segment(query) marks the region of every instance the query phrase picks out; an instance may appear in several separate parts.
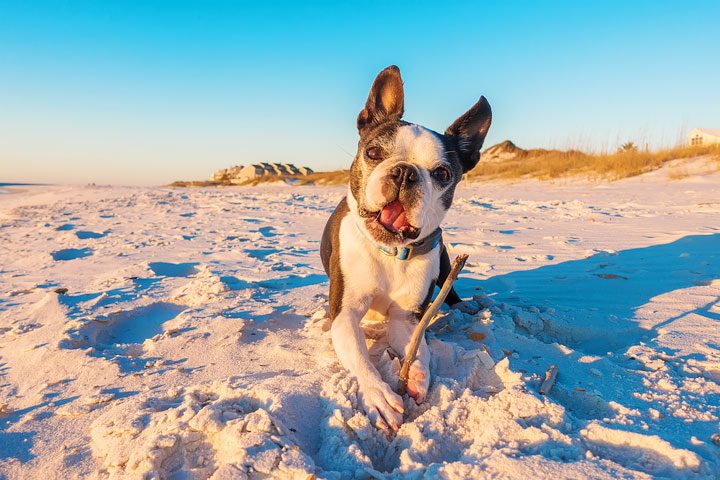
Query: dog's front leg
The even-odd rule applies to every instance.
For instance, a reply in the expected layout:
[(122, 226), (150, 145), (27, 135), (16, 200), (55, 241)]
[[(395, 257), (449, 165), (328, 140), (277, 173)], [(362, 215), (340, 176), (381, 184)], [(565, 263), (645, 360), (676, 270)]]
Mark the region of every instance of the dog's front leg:
[(359, 389), (358, 396), (366, 413), (372, 422), (380, 429), (386, 431), (390, 428), (397, 431), (402, 423), (403, 403), (401, 397), (394, 392), (382, 379), (380, 375), (369, 359), (369, 354), (363, 333), (360, 327), (360, 321), (364, 313), (362, 309), (354, 309), (345, 306), (333, 321), (331, 331), (333, 346), (342, 364), (351, 374), (357, 378)]
[[(396, 308), (390, 310), (390, 315), (388, 327), (388, 342), (393, 349), (404, 358), (408, 354), (407, 350), (414, 330), (418, 322), (417, 318), (413, 312), (409, 312), (396, 306)], [(410, 396), (413, 397), (418, 405), (423, 402), (426, 397), (429, 388), (430, 380), (430, 352), (423, 334), (417, 353), (416, 359), (412, 364), (410, 368), (407, 386), (407, 391)]]

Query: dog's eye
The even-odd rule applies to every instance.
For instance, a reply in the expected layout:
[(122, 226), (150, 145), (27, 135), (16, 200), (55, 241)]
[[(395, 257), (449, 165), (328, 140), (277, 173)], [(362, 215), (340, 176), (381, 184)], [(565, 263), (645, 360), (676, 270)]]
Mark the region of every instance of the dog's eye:
[(383, 153), (382, 149), (379, 147), (373, 146), (368, 148), (367, 148), (365, 152), (366, 157), (367, 157), (372, 160), (378, 160), (382, 159)]
[(437, 180), (443, 182), (445, 182), (449, 180), (451, 175), (449, 169), (446, 167), (442, 166), (435, 169), (431, 172), (431, 175)]

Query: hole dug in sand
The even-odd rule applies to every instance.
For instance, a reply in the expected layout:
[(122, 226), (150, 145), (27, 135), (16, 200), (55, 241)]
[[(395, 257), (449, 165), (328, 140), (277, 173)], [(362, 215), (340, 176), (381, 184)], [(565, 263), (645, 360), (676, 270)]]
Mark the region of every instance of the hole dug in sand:
[(86, 247), (78, 249), (73, 248), (63, 249), (56, 251), (51, 252), (51, 255), (54, 261), (67, 261), (87, 257), (92, 255), (93, 251), (89, 248)]
[(103, 468), (99, 473), (108, 475), (112, 478), (182, 478), (193, 479), (258, 478), (305, 478), (316, 471), (313, 461), (300, 450), (293, 435), (271, 412), (265, 402), (248, 395), (246, 389), (234, 388), (227, 384), (212, 384), (170, 390), (164, 397), (147, 397), (143, 400), (134, 399), (110, 409), (92, 423), (91, 430), (93, 454), (100, 459)]
[(199, 272), (195, 267), (199, 264), (195, 262), (179, 263), (157, 262), (152, 262), (148, 264), (148, 266), (156, 276), (175, 277), (188, 277)]
[(146, 340), (162, 332), (162, 325), (166, 322), (173, 319), (186, 308), (173, 303), (159, 302), (135, 309), (111, 313), (106, 316), (98, 317), (81, 321), (72, 328), (66, 332), (66, 338), (59, 344), (65, 348), (85, 348), (92, 347), (95, 356), (112, 359), (116, 357), (133, 357), (142, 355), (145, 351), (142, 345)]

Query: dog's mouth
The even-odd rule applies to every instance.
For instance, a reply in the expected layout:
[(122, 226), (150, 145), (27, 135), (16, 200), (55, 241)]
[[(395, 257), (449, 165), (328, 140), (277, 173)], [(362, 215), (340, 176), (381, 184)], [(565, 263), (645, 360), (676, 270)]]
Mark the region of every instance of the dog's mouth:
[(414, 226), (409, 222), (404, 208), (401, 202), (396, 199), (383, 207), (377, 214), (373, 220), (382, 226), (387, 231), (402, 238), (415, 238), (419, 235), (420, 229)]

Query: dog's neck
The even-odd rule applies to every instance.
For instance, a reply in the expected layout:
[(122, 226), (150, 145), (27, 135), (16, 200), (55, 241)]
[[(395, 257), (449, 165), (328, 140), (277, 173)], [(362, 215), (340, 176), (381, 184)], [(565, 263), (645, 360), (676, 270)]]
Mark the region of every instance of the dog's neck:
[(387, 255), (402, 261), (406, 261), (421, 255), (428, 253), (438, 246), (442, 240), (442, 229), (439, 227), (429, 235), (420, 240), (411, 243), (405, 246), (389, 247), (374, 241), (367, 233), (361, 224), (356, 222), (357, 229), (363, 236), (369, 244), (378, 250)]

